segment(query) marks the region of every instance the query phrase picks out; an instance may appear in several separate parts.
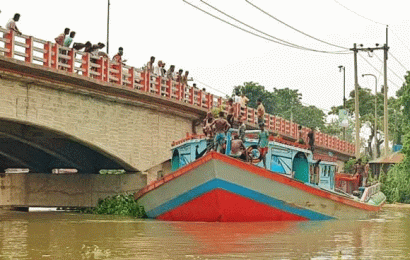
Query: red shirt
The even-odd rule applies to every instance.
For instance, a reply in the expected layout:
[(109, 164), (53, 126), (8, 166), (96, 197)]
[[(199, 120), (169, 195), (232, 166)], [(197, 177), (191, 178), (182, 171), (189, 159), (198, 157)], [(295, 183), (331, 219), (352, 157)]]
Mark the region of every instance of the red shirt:
[(121, 55), (117, 53), (118, 54), (114, 55), (113, 60), (118, 63), (121, 63), (122, 61), (122, 56)]

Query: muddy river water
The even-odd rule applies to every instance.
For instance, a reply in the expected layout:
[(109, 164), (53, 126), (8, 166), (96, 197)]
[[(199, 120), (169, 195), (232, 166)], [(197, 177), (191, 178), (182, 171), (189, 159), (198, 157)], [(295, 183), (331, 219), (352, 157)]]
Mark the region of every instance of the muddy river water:
[(410, 208), (386, 208), (374, 218), (360, 221), (283, 222), (271, 223), (187, 223), (137, 219), (129, 217), (115, 216), (92, 215), (62, 212), (24, 212), (0, 211), (0, 259), (410, 259)]

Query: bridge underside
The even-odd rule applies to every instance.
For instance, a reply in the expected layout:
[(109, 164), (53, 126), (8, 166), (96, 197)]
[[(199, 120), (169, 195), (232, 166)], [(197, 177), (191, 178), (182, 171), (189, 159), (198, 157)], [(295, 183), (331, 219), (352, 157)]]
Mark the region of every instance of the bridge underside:
[(27, 168), (33, 173), (51, 173), (53, 169), (77, 169), (78, 173), (89, 173), (98, 174), (101, 169), (123, 169), (130, 173), (139, 171), (127, 163), (116, 157), (103, 151), (97, 147), (82, 141), (66, 134), (42, 127), (37, 126), (8, 119), (0, 119), (0, 172), (4, 172), (8, 168)]

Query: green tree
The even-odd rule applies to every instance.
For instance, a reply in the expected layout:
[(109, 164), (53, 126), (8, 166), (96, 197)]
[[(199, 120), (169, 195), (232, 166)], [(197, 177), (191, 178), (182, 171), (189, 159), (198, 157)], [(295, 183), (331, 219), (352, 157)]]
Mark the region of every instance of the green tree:
[(400, 90), (395, 93), (399, 97), (394, 105), (395, 113), (400, 115), (402, 118), (396, 117), (395, 122), (400, 121), (400, 125), (396, 123), (397, 129), (397, 136), (403, 144), (402, 152), (404, 155), (404, 159), (402, 163), (396, 165), (389, 170), (387, 174), (383, 174), (381, 179), (382, 185), (382, 190), (385, 194), (389, 202), (393, 202), (410, 203), (410, 130), (410, 74), (408, 71), (405, 77), (405, 82)]
[(233, 95), (239, 95), (243, 92), (249, 99), (248, 107), (257, 108), (256, 102), (258, 98), (260, 98), (265, 107), (266, 112), (273, 115), (279, 116), (285, 119), (290, 120), (304, 126), (309, 127), (317, 128), (321, 130), (325, 129), (325, 122), (326, 114), (321, 110), (313, 106), (303, 106), (301, 102), (302, 94), (297, 90), (293, 90), (288, 88), (280, 89), (274, 88), (272, 92), (267, 91), (265, 87), (253, 82), (246, 82), (241, 86), (236, 86), (233, 91)]
[[(365, 123), (370, 129), (371, 133), (366, 141), (368, 147), (367, 152), (369, 157), (373, 157), (372, 150), (373, 150), (372, 146), (373, 140), (376, 144), (376, 157), (380, 157), (380, 147), (384, 140), (382, 133), (384, 116), (384, 102), (383, 89), (375, 95), (371, 91), (370, 89), (359, 87), (359, 114), (362, 127)], [(396, 118), (400, 118), (400, 116), (395, 109), (388, 109), (389, 117), (389, 137), (393, 136), (397, 132), (398, 127)], [(346, 100), (346, 109), (352, 113), (355, 111), (355, 90), (349, 93), (349, 99)], [(343, 106), (332, 107), (330, 114), (338, 115), (340, 109), (343, 109)], [(395, 98), (389, 98), (388, 103), (388, 107), (394, 108), (397, 101)], [(375, 121), (375, 99), (377, 100), (376, 105), (377, 117)], [(377, 135), (374, 137), (374, 130), (377, 126)], [(400, 123), (403, 120), (399, 119)]]

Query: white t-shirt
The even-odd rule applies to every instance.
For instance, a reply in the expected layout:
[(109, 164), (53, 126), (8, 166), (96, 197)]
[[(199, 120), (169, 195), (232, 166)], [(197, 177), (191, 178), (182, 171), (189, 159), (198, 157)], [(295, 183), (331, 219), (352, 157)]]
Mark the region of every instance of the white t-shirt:
[(16, 24), (13, 18), (12, 18), (7, 22), (6, 27), (6, 29), (11, 30), (15, 30), (16, 28)]

